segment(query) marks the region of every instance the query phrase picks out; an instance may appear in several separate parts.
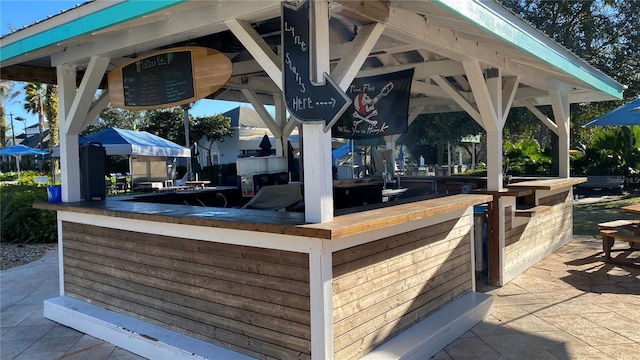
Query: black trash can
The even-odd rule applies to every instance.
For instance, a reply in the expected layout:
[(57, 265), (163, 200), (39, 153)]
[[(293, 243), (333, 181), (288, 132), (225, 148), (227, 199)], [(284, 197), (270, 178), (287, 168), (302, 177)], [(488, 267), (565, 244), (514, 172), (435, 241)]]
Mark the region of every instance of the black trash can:
[(79, 149), (80, 175), (81, 197), (84, 201), (97, 200), (104, 200), (106, 196), (106, 183), (105, 178), (106, 156), (106, 151), (101, 143), (94, 142), (86, 144), (80, 144)]

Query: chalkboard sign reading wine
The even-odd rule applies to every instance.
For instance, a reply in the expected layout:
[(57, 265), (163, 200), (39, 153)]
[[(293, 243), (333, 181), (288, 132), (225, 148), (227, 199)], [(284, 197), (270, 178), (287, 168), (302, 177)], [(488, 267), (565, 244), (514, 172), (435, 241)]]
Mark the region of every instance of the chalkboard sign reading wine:
[(311, 81), (310, 66), (310, 10), (308, 1), (304, 1), (296, 6), (282, 2), (281, 32), (283, 52), (283, 81), (285, 102), (291, 115), (301, 122), (313, 122), (322, 121), (326, 122), (325, 133), (335, 122), (351, 103), (351, 100), (325, 72), (322, 84), (316, 84)]
[(112, 106), (128, 109), (143, 110), (172, 107), (192, 102), (210, 95), (222, 87), (230, 78), (232, 71), (231, 61), (223, 54), (215, 50), (201, 47), (180, 47), (152, 53), (132, 60), (113, 71), (108, 75), (110, 99)]

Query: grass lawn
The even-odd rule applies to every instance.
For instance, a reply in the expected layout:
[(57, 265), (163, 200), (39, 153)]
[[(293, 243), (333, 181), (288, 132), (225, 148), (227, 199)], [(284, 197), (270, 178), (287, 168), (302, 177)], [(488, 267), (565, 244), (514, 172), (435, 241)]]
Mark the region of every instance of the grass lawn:
[(584, 235), (599, 236), (599, 232), (597, 224), (608, 221), (620, 219), (638, 219), (638, 215), (628, 214), (619, 209), (628, 205), (640, 203), (640, 194), (629, 194), (629, 195), (618, 197), (613, 197), (609, 199), (605, 197), (602, 201), (588, 202), (588, 199), (580, 199), (578, 202), (574, 203), (573, 232), (576, 235)]

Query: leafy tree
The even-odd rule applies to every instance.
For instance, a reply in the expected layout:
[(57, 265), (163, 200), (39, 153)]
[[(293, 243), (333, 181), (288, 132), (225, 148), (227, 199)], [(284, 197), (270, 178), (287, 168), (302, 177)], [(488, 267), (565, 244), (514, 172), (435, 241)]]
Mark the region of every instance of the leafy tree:
[[(444, 160), (445, 147), (449, 142), (453, 146), (458, 145), (462, 137), (479, 134), (483, 132), (482, 128), (472, 119), (466, 113), (460, 112), (454, 113), (432, 114), (425, 114), (421, 115), (411, 124), (407, 133), (402, 135), (398, 141), (399, 145), (405, 145), (413, 157), (423, 155), (428, 162), (432, 163), (443, 164)], [(470, 155), (471, 149), (467, 146), (463, 146)], [(481, 145), (478, 150), (485, 149)]]
[(231, 123), (231, 119), (220, 114), (214, 116), (200, 117), (196, 117), (193, 123), (193, 127), (190, 132), (191, 138), (196, 141), (204, 136), (209, 142), (208, 152), (210, 157), (212, 144), (216, 141), (224, 142), (224, 138), (232, 135)]
[[(626, 127), (607, 128), (603, 130), (595, 136), (593, 141), (585, 146), (576, 156), (573, 162), (573, 172), (577, 174), (598, 175), (607, 175), (611, 174), (628, 176), (640, 173), (640, 139), (636, 136), (640, 135), (640, 126)], [(637, 141), (633, 144), (629, 144), (632, 138), (632, 131), (636, 134), (633, 138)]]
[(505, 155), (505, 162), (507, 166), (505, 173), (510, 174), (514, 174), (537, 175), (550, 173), (551, 157), (543, 151), (537, 141), (533, 139), (526, 139), (513, 143), (509, 141), (504, 143)]
[(45, 98), (43, 106), (44, 114), (48, 120), (49, 124), (49, 135), (50, 133), (49, 152), (54, 146), (59, 145), (59, 129), (58, 100), (57, 85), (47, 85), (45, 94)]
[(144, 112), (116, 108), (109, 105), (100, 113), (100, 121), (98, 125), (90, 125), (80, 133), (83, 135), (103, 130), (109, 128), (116, 128), (132, 130), (139, 130), (146, 126)]
[(39, 145), (40, 149), (43, 150), (43, 141), (44, 111), (44, 99), (46, 95), (46, 89), (44, 85), (40, 83), (31, 82), (33, 83), (28, 83), (24, 86), (25, 94), (25, 100), (24, 109), (28, 112), (32, 114), (37, 114), (38, 118), (39, 136), (40, 134)]
[[(607, 130), (599, 127), (582, 128), (581, 125), (640, 95), (640, 76), (637, 70), (637, 65), (640, 60), (640, 2), (625, 0), (586, 0), (564, 1), (528, 0), (502, 0), (503, 4), (547, 35), (619, 82), (628, 86), (624, 93), (624, 101), (571, 104), (571, 146), (584, 152), (588, 150), (589, 154), (585, 153), (579, 158), (595, 161), (593, 144), (598, 142)], [(533, 115), (524, 115), (516, 109), (512, 109), (505, 130), (505, 137), (513, 141), (518, 141), (517, 134), (522, 133), (538, 140), (544, 149), (552, 142), (553, 134), (539, 122), (534, 122), (540, 130), (536, 135), (523, 130), (519, 117), (524, 116), (533, 119)], [(547, 106), (539, 109), (553, 119), (551, 108)], [(574, 170), (586, 168), (578, 163)]]
[[(90, 125), (81, 134), (87, 134), (113, 127), (124, 129), (145, 131), (178, 144), (185, 144), (184, 119), (184, 111), (181, 107), (144, 111), (132, 111), (109, 106), (100, 113), (100, 125)], [(204, 136), (210, 141), (222, 141), (225, 136), (231, 136), (230, 119), (221, 115), (194, 118), (190, 115), (189, 123), (190, 129), (190, 144)]]
[[(146, 111), (144, 115), (145, 126), (140, 129), (179, 144), (185, 144), (184, 119), (184, 110), (180, 107), (172, 107), (174, 108)], [(190, 129), (193, 128), (193, 117), (189, 116)], [(193, 140), (189, 139), (190, 144)]]
[[(537, 28), (597, 68), (608, 74), (621, 83), (630, 86), (625, 92), (625, 99), (633, 99), (640, 95), (640, 78), (637, 73), (637, 65), (640, 61), (640, 5), (639, 1), (619, 0), (586, 0), (564, 1), (528, 0), (502, 0), (503, 4), (531, 23)], [(614, 107), (619, 104), (607, 104)]]
[(625, 98), (634, 99), (640, 94), (639, 79), (637, 72), (637, 65), (640, 61), (640, 6), (640, 2), (627, 0), (586, 0), (564, 1), (532, 0), (502, 0), (503, 4), (531, 23), (538, 29), (576, 54), (597, 68), (608, 74), (621, 83), (629, 85), (629, 89), (625, 93)]

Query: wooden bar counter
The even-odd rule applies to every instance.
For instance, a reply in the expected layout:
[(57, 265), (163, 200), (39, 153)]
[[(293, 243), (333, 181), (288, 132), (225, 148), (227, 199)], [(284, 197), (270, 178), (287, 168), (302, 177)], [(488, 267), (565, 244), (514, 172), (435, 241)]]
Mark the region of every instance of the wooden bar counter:
[(489, 208), (488, 235), (488, 282), (493, 285), (504, 285), (523, 272), (570, 241), (573, 236), (573, 186), (585, 182), (587, 178), (553, 178), (524, 180), (509, 184), (506, 190), (499, 192), (489, 192), (494, 198)]
[(427, 358), (480, 321), (491, 311), (491, 298), (475, 292), (473, 257), (473, 206), (491, 201), (492, 195), (474, 194), (443, 197), (341, 215), (326, 223), (306, 224), (302, 213), (296, 213), (147, 203), (109, 198), (105, 201), (69, 203), (38, 203), (37, 208), (57, 211), (61, 262), (61, 296), (44, 302), (46, 317), (150, 358), (184, 359), (207, 358), (347, 359), (406, 356), (413, 353), (420, 358)]

